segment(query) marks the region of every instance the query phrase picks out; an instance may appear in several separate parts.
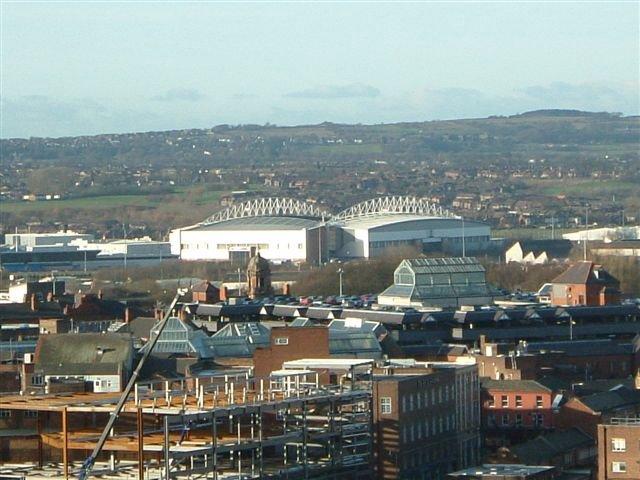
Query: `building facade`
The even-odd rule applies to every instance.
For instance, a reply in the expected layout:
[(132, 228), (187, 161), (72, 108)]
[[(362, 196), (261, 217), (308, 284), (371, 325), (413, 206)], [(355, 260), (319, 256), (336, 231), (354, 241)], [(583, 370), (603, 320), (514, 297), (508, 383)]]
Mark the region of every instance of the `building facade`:
[(640, 416), (628, 417), (613, 418), (605, 424), (598, 425), (598, 480), (627, 480), (640, 478)]

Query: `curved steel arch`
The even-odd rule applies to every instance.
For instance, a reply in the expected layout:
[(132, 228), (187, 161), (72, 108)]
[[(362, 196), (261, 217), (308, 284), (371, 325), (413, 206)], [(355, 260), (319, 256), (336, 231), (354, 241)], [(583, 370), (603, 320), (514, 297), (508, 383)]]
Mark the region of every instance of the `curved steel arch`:
[(285, 198), (269, 197), (257, 199), (247, 201), (230, 207), (209, 217), (201, 223), (205, 225), (211, 224), (233, 219), (249, 217), (272, 216), (287, 216), (317, 218), (319, 219), (331, 216), (325, 211), (312, 204), (291, 198)]
[(371, 216), (382, 214), (413, 214), (455, 218), (455, 215), (442, 207), (432, 203), (425, 198), (421, 198), (408, 196), (389, 196), (385, 197), (379, 197), (362, 202), (344, 210), (334, 217), (334, 220), (345, 220), (362, 217)]

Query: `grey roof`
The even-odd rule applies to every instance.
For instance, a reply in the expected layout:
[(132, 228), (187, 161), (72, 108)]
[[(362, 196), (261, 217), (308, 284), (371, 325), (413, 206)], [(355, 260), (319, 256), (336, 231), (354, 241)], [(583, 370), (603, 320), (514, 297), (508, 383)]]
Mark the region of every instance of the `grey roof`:
[(640, 391), (636, 390), (632, 390), (626, 387), (622, 387), (614, 390), (592, 394), (581, 398), (580, 401), (589, 408), (595, 412), (606, 412), (629, 406), (640, 405)]
[(525, 254), (529, 252), (533, 252), (537, 256), (544, 252), (551, 258), (567, 258), (572, 247), (572, 243), (570, 240), (560, 239), (551, 240), (550, 238), (546, 240), (521, 240), (510, 243), (509, 248), (518, 243)]
[(419, 274), (424, 273), (428, 274), (447, 273), (458, 273), (481, 272), (485, 272), (484, 268), (475, 257), (454, 257), (452, 258), (425, 258), (407, 259), (402, 262), (410, 267), (415, 273)]
[(549, 388), (533, 380), (497, 380), (486, 378), (482, 378), (482, 388), (489, 390), (510, 391), (537, 392), (552, 392)]
[(213, 231), (236, 230), (252, 230), (256, 231), (263, 230), (297, 230), (313, 228), (319, 226), (322, 222), (313, 219), (296, 217), (262, 216), (256, 216), (254, 217), (246, 217), (227, 220), (207, 225), (198, 225), (185, 229), (189, 231)]
[(196, 312), (197, 315), (219, 316), (228, 317), (241, 317), (245, 316), (258, 315), (263, 307), (262, 305), (256, 304), (248, 304), (230, 305), (221, 303), (217, 304), (201, 304), (203, 303), (197, 305)]
[(244, 338), (249, 343), (256, 346), (268, 346), (270, 343), (270, 339), (271, 329), (263, 323), (257, 322), (233, 322), (235, 323), (230, 323), (214, 334), (212, 338), (216, 340), (223, 337), (227, 338), (231, 337), (238, 338)]
[(37, 352), (36, 365), (46, 375), (68, 374), (66, 375), (117, 373), (126, 366), (128, 366), (133, 354), (133, 346), (131, 336), (127, 334), (111, 333), (86, 333), (82, 334), (53, 334), (40, 336)]
[(570, 356), (593, 356), (633, 354), (633, 345), (629, 343), (623, 344), (617, 343), (610, 339), (586, 339), (584, 340), (561, 341), (553, 342), (531, 342), (527, 343), (526, 348), (527, 353), (539, 353), (543, 352), (552, 353), (563, 353)]
[(332, 355), (346, 355), (350, 357), (361, 358), (380, 358), (382, 355), (382, 349), (378, 340), (373, 332), (362, 332), (357, 330), (353, 333), (346, 330), (338, 329), (329, 329), (329, 350)]
[[(605, 285), (616, 285), (620, 282), (605, 270), (590, 261), (580, 261), (570, 267), (558, 276), (553, 279), (552, 283), (556, 284), (584, 284), (589, 283)], [(598, 276), (593, 272), (598, 271)]]
[(594, 439), (582, 431), (575, 427), (565, 431), (558, 431), (540, 436), (527, 442), (511, 447), (511, 452), (517, 456), (518, 460), (528, 464), (553, 464), (554, 457), (568, 453), (578, 448), (582, 448), (591, 446), (595, 446)]

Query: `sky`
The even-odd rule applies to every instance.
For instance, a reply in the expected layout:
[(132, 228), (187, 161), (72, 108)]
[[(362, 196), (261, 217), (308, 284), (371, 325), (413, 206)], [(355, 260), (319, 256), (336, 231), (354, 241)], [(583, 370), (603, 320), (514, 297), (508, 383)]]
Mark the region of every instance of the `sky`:
[(365, 124), (510, 115), (541, 108), (561, 108), (620, 112), (626, 115), (640, 114), (640, 2), (365, 2), (344, 0), (329, 2), (78, 2), (15, 2), (0, 0), (0, 137), (63, 136), (211, 127), (220, 124), (312, 124), (324, 121)]

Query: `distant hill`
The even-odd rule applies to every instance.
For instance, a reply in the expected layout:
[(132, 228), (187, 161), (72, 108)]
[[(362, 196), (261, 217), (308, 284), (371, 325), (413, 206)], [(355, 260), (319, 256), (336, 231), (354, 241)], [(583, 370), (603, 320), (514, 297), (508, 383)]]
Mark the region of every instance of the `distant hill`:
[(543, 109), (541, 110), (535, 110), (512, 116), (509, 118), (518, 117), (530, 117), (534, 116), (545, 117), (590, 117), (588, 116), (597, 117), (621, 117), (622, 113), (598, 112), (590, 112), (578, 110), (556, 109)]
[(592, 155), (596, 148), (636, 158), (640, 143), (640, 118), (626, 117), (614, 113), (551, 109), (534, 111), (508, 117), (504, 117), (367, 125), (350, 125), (325, 122), (317, 125), (284, 126), (264, 125), (220, 125), (207, 129), (199, 129), (57, 138), (6, 139), (0, 141), (3, 158), (39, 162), (54, 162), (75, 168), (97, 166), (108, 164), (134, 166), (196, 166), (221, 167), (240, 164), (269, 164), (275, 162), (347, 162), (376, 159), (390, 162), (443, 155), (455, 162), (481, 162), (484, 157), (530, 158), (537, 155), (550, 159), (557, 155), (569, 160), (582, 154)]

